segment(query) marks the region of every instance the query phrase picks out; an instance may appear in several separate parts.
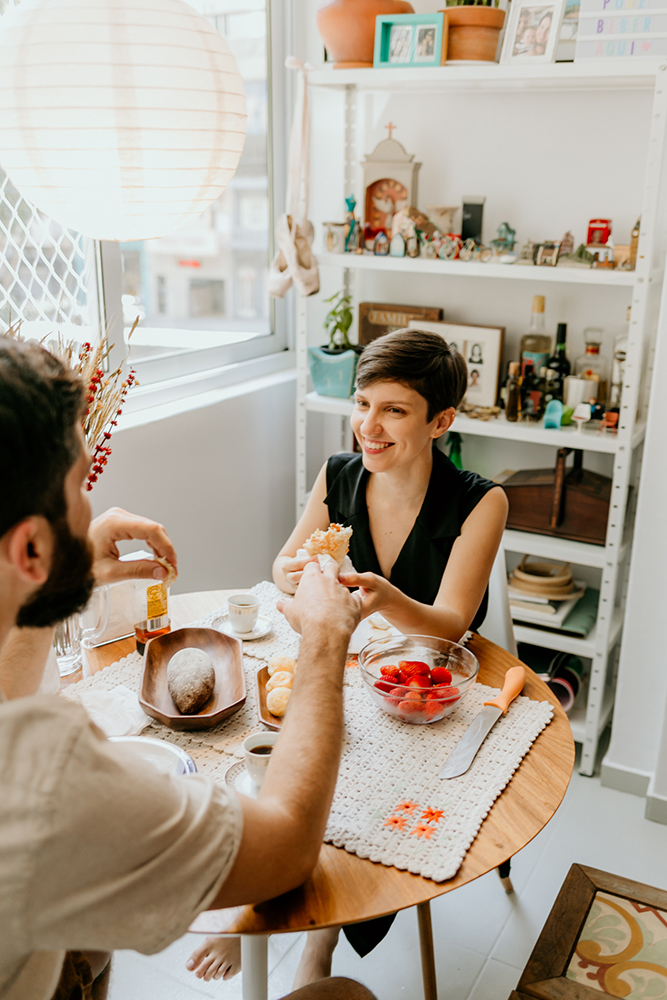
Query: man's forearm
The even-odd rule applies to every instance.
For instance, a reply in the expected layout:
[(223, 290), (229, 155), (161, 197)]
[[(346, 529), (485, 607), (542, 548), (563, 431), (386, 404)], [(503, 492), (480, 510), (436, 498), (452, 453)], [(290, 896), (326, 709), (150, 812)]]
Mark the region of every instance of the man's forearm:
[(42, 680), (44, 669), (53, 640), (54, 628), (18, 628), (14, 627), (9, 634), (8, 638), (0, 654), (0, 687), (9, 700), (35, 694)]
[(322, 629), (303, 637), (289, 710), (262, 787), (260, 801), (274, 797), (284, 803), (288, 802), (295, 822), (302, 831), (308, 831), (318, 849), (322, 839), (336, 783), (342, 743), (343, 725), (343, 667), (349, 639), (348, 634)]

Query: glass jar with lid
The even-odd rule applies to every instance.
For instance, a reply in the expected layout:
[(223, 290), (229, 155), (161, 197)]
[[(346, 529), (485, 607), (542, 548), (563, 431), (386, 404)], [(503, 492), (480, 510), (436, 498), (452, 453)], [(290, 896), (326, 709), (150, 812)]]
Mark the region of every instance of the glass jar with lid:
[(578, 357), (575, 362), (575, 373), (578, 377), (592, 380), (598, 383), (595, 398), (602, 403), (606, 402), (609, 372), (609, 367), (607, 359), (600, 355), (600, 347), (603, 337), (604, 331), (600, 328), (589, 327), (584, 330), (584, 338), (586, 346), (585, 353)]

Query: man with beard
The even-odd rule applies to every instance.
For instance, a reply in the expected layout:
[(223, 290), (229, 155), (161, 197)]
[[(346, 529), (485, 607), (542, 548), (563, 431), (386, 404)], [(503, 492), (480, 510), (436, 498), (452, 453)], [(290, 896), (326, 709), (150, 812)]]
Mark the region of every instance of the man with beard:
[[(106, 582), (137, 571), (117, 561), (116, 541), (129, 537), (146, 538), (157, 553), (173, 562), (176, 556), (162, 526), (115, 509), (91, 523), (85, 483), (90, 464), (81, 429), (84, 393), (78, 378), (42, 348), (0, 338), (0, 697), (0, 993), (4, 1000), (99, 1000), (106, 995), (108, 952), (120, 947), (155, 953), (183, 934), (200, 910), (261, 902), (301, 885), (317, 862), (336, 778), (342, 739), (342, 678), (348, 639), (359, 619), (359, 602), (337, 580), (337, 570), (308, 565), (295, 600), (281, 603), (289, 621), (303, 636), (290, 710), (258, 800), (248, 800), (200, 775), (181, 778), (163, 774), (105, 738), (79, 706), (58, 697), (36, 694), (51, 626), (84, 606), (95, 581)], [(347, 980), (329, 979), (292, 993), (294, 1000), (373, 1000), (366, 988)], [(138, 572), (153, 572), (148, 562)]]

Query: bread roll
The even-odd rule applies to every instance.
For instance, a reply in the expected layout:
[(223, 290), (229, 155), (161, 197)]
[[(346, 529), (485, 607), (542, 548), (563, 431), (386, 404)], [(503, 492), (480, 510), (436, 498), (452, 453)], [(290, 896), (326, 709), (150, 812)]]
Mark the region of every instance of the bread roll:
[(278, 717), (283, 717), (286, 711), (291, 694), (291, 689), (283, 687), (276, 687), (268, 693), (266, 704), (270, 713)]
[(266, 685), (267, 692), (279, 687), (292, 688), (294, 676), (290, 671), (276, 671), (270, 678)]
[(270, 677), (275, 673), (281, 671), (287, 671), (291, 673), (294, 673), (296, 669), (296, 660), (292, 657), (284, 655), (278, 655), (269, 660), (267, 669)]
[(181, 713), (187, 715), (193, 714), (203, 707), (214, 693), (216, 677), (212, 660), (202, 649), (187, 647), (177, 651), (171, 658), (167, 668), (167, 677), (168, 689), (174, 703)]

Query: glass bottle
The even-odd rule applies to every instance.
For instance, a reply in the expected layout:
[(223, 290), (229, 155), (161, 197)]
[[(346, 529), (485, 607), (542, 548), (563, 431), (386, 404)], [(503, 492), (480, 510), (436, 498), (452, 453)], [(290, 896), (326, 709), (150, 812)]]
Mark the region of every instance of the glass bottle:
[(521, 386), (521, 407), (522, 419), (539, 420), (543, 409), (543, 395), (542, 384), (539, 377), (535, 371), (532, 360), (526, 360)]
[(509, 365), (509, 373), (506, 385), (506, 419), (511, 422), (518, 422), (521, 412), (521, 390), (520, 367), (519, 362), (511, 362)]
[(559, 323), (557, 327), (555, 352), (548, 360), (546, 366), (547, 369), (554, 372), (554, 378), (549, 380), (552, 384), (550, 389), (552, 398), (562, 401), (563, 397), (565, 378), (571, 374), (571, 365), (565, 354), (566, 344), (567, 325), (564, 323)]
[(626, 357), (629, 337), (629, 327), (631, 315), (631, 307), (627, 307), (627, 315), (628, 331), (619, 335), (615, 340), (612, 363), (611, 382), (609, 396), (609, 408), (614, 409), (620, 409), (624, 379)]
[(552, 369), (544, 368), (540, 374), (544, 373), (544, 389), (543, 404), (545, 409), (549, 402), (553, 400), (562, 401), (563, 395), (563, 384), (559, 380), (559, 376), (557, 372)]
[(135, 623), (135, 635), (137, 650), (142, 655), (147, 641), (170, 632), (171, 628), (168, 606), (168, 591), (163, 582), (156, 582), (146, 585), (146, 581), (136, 581), (135, 614), (140, 620)]
[(603, 337), (603, 330), (599, 328), (588, 328), (583, 331), (586, 345), (586, 352), (575, 360), (575, 373), (578, 377), (592, 380), (598, 383), (597, 393), (590, 393), (601, 403), (605, 403), (607, 399), (608, 367), (606, 359), (600, 356), (600, 344)]
[(544, 332), (545, 319), (544, 315), (545, 305), (545, 296), (535, 295), (533, 299), (530, 325), (528, 333), (521, 338), (521, 373), (524, 377), (526, 362), (531, 361), (535, 372), (547, 364), (551, 351), (551, 339)]

